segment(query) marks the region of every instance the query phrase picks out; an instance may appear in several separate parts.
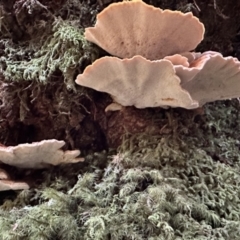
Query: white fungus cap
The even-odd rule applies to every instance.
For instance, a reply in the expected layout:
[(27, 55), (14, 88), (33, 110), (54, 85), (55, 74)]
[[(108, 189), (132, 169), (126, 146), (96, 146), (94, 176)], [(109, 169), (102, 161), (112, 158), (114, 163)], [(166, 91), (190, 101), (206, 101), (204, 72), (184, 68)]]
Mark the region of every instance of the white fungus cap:
[(141, 1), (123, 1), (125, 2), (114, 3), (110, 5), (97, 15), (97, 20), (95, 26), (93, 27), (86, 28), (85, 33), (86, 39), (96, 44), (111, 54), (123, 58), (130, 58), (136, 55), (140, 55), (150, 60), (156, 60), (171, 55), (194, 50), (198, 44), (202, 41), (205, 29), (203, 24), (199, 20), (190, 13), (183, 13), (179, 11), (163, 10), (159, 8), (156, 8)]

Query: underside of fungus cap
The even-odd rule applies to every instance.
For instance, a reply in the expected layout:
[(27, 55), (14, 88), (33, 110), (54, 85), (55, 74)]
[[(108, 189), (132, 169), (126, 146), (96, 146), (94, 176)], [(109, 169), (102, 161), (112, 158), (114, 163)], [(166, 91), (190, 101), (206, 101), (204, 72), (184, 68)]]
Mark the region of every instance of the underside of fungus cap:
[(44, 168), (50, 165), (57, 165), (62, 164), (79, 162), (84, 160), (83, 158), (79, 158), (80, 150), (64, 151), (59, 148), (65, 145), (65, 141), (59, 141), (55, 139), (51, 139), (49, 140), (45, 140), (38, 142), (22, 144), (12, 147), (6, 147), (0, 146), (0, 162), (13, 166), (24, 168)]
[(25, 182), (19, 182), (11, 180), (9, 175), (5, 170), (0, 168), (0, 191), (14, 190), (18, 190), (29, 189), (29, 185)]
[(86, 39), (98, 45), (111, 54), (123, 58), (130, 58), (136, 55), (140, 55), (150, 60), (155, 60), (160, 59), (166, 56), (189, 51), (195, 49), (198, 44), (202, 41), (204, 33), (204, 26), (199, 20), (190, 13), (184, 13), (177, 11), (163, 10), (156, 8), (141, 1), (123, 1), (125, 2), (114, 3), (110, 5), (97, 15), (97, 21), (94, 27), (87, 28), (85, 31), (85, 35)]
[(27, 183), (23, 182), (17, 182), (10, 180), (0, 180), (0, 191), (15, 190), (24, 190), (29, 189), (29, 185)]
[(230, 57), (224, 57), (219, 53), (210, 51), (202, 54), (195, 60), (190, 64), (190, 68), (197, 68), (201, 70), (194, 76), (192, 80), (186, 82), (182, 82), (181, 86), (189, 92), (192, 98), (198, 101), (201, 106), (208, 102), (219, 100), (227, 99), (236, 98), (240, 97), (240, 62), (236, 58)]
[(173, 107), (181, 107), (189, 109), (196, 108), (198, 107), (198, 103), (191, 98), (188, 92), (182, 89), (179, 78), (176, 74), (172, 63), (168, 60), (164, 60), (151, 61), (146, 59), (141, 56), (136, 56), (130, 59), (121, 59), (114, 57), (104, 57), (99, 59), (85, 69), (84, 73), (79, 75), (76, 80), (76, 83), (82, 86), (92, 88), (98, 91), (109, 93), (112, 97), (114, 101), (124, 106), (134, 106), (138, 108), (157, 107), (164, 107), (168, 106)]
[(0, 168), (0, 177), (1, 181), (3, 179), (9, 179), (9, 175), (4, 169)]

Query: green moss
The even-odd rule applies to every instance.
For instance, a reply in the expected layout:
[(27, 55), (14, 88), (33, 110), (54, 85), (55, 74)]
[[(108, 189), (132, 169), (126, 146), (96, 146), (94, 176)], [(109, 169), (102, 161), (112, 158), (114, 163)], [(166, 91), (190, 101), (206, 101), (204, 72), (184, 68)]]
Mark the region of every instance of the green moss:
[[(29, 80), (27, 81), (34, 80), (44, 83), (50, 80), (53, 74), (59, 71), (62, 73), (65, 82), (68, 88), (75, 89), (74, 82), (77, 71), (75, 70), (81, 65), (82, 61), (88, 60), (90, 62), (95, 60), (98, 54), (94, 47), (90, 47), (89, 43), (84, 39), (82, 30), (74, 26), (69, 22), (58, 19), (56, 19), (53, 24), (51, 33), (48, 33), (40, 39), (27, 43), (30, 46), (26, 47), (24, 44), (20, 49), (18, 48), (5, 39), (4, 43), (6, 46), (6, 56), (2, 56), (0, 60), (0, 65), (3, 71), (4, 77), (9, 80), (16, 81)], [(26, 55), (28, 52), (29, 56), (24, 60), (17, 61), (16, 59), (21, 55)]]
[[(140, 134), (126, 140), (116, 155), (97, 154), (86, 157), (87, 165), (80, 170), (74, 172), (75, 166), (68, 171), (66, 166), (64, 172), (58, 172), (57, 179), (52, 181), (51, 188), (45, 188), (38, 197), (38, 205), (34, 207), (17, 208), (12, 209), (9, 216), (6, 211), (1, 211), (0, 226), (3, 231), (2, 239), (84, 239), (88, 240), (95, 239), (120, 239), (167, 239), (171, 240), (184, 239), (237, 239), (240, 234), (239, 230), (240, 208), (239, 204), (240, 192), (239, 160), (237, 157), (231, 166), (222, 162), (214, 160), (208, 152), (209, 146), (203, 147), (204, 142), (197, 142), (194, 134), (198, 135), (204, 131), (206, 141), (212, 138), (212, 133), (216, 134), (210, 123), (220, 119), (216, 111), (220, 114), (224, 107), (215, 103), (216, 110), (209, 111), (208, 120), (203, 124), (198, 125), (198, 129), (190, 135), (174, 136), (150, 136), (146, 134)], [(238, 153), (238, 149), (233, 147), (237, 140), (229, 136), (229, 130), (220, 129), (219, 133), (222, 137), (219, 142), (224, 140), (220, 155), (231, 158)], [(67, 178), (71, 179), (78, 174), (78, 181), (71, 187), (67, 187)], [(226, 125), (226, 114), (221, 120), (220, 128)], [(225, 155), (228, 147), (232, 150), (231, 155)], [(180, 126), (183, 119), (175, 118)], [(103, 158), (105, 159), (105, 168), (101, 167)], [(229, 107), (232, 113), (236, 111), (233, 107)], [(211, 110), (212, 104), (205, 111)], [(97, 164), (98, 158), (101, 163)]]
[[(164, 138), (158, 137), (159, 147), (146, 149), (133, 153), (124, 152), (116, 154), (104, 170), (93, 168), (91, 172), (80, 174), (74, 187), (65, 193), (48, 188), (43, 191), (40, 198), (42, 203), (37, 206), (18, 210), (16, 209), (11, 210), (11, 216), (7, 216), (4, 211), (0, 219), (5, 230), (3, 239), (171, 239), (238, 239), (239, 233), (238, 227), (239, 221), (239, 169), (235, 169), (222, 163), (213, 161), (211, 157), (207, 155), (205, 151), (193, 146), (186, 150), (183, 142), (176, 146), (170, 138), (167, 142)], [(134, 139), (135, 143), (147, 140), (147, 136)], [(18, 226), (14, 231), (10, 231), (16, 222)], [(146, 157), (142, 164), (141, 162), (147, 151), (149, 157)]]
[[(42, 191), (33, 190), (23, 192), (13, 201), (4, 201), (0, 215), (0, 228), (4, 231), (1, 239), (84, 239), (88, 240), (95, 239), (167, 239), (171, 240), (182, 239), (238, 239), (240, 234), (239, 230), (240, 208), (239, 204), (240, 194), (240, 166), (238, 134), (235, 127), (229, 128), (232, 124), (239, 127), (238, 110), (231, 102), (221, 102), (208, 105), (205, 109), (206, 115), (196, 119), (186, 118), (186, 112), (179, 115), (179, 111), (169, 111), (170, 118), (175, 120), (171, 122), (172, 129), (176, 129), (173, 134), (159, 135), (138, 134), (126, 139), (115, 154), (100, 153), (87, 156), (85, 162), (74, 166), (54, 168), (44, 172), (45, 179), (39, 187)], [(33, 207), (22, 207), (26, 204)], [(184, 130), (188, 126), (189, 132)]]

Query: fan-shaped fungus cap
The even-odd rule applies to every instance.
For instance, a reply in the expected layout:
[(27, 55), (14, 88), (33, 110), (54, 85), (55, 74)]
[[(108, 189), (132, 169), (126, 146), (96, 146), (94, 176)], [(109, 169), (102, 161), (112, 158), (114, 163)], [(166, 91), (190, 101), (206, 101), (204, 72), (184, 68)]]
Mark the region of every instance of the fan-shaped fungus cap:
[(53, 139), (49, 140), (44, 140), (40, 142), (36, 142), (29, 144), (28, 143), (15, 146), (6, 147), (0, 146), (0, 162), (10, 165), (22, 168), (42, 168), (46, 167), (50, 165), (55, 165), (79, 162), (85, 160), (82, 158), (77, 158), (81, 152), (78, 150), (68, 151), (64, 151), (60, 149), (65, 143), (64, 141), (60, 141)]
[(159, 9), (140, 1), (123, 1), (125, 2), (114, 3), (110, 5), (97, 15), (97, 21), (95, 27), (86, 28), (85, 35), (86, 39), (98, 45), (111, 54), (123, 58), (130, 58), (136, 55), (140, 55), (148, 59), (153, 60), (161, 59), (166, 56), (188, 51), (195, 49), (203, 38), (204, 32), (204, 28), (203, 24), (199, 22), (198, 18), (194, 17), (191, 13), (183, 13), (178, 11), (164, 10)]
[[(191, 52), (186, 52), (182, 54), (177, 54), (170, 56), (165, 57), (164, 59), (166, 59), (172, 62), (173, 65), (177, 76), (181, 79), (181, 85), (193, 79), (200, 70), (201, 72), (201, 66), (199, 66), (191, 68), (190, 65), (191, 62), (194, 61), (195, 57), (195, 53), (189, 53)], [(196, 53), (197, 54), (200, 56), (200, 53)]]
[(181, 80), (181, 86), (185, 86), (185, 84), (193, 79), (197, 74), (203, 70), (205, 63), (212, 57), (210, 56), (214, 56), (218, 55), (222, 57), (222, 55), (218, 52), (211, 51), (207, 51), (202, 53), (198, 52), (185, 52), (183, 53), (165, 57), (164, 59), (171, 61), (174, 66), (175, 72), (176, 70), (176, 74)]
[(194, 69), (198, 69), (198, 72), (190, 81), (182, 82), (181, 86), (189, 92), (193, 99), (197, 100), (201, 106), (208, 102), (219, 100), (235, 98), (240, 97), (240, 62), (236, 58), (230, 57), (224, 57), (219, 53), (210, 51), (204, 53), (199, 56), (195, 60), (190, 63), (190, 68)]
[(164, 60), (151, 61), (146, 59), (141, 56), (136, 56), (130, 59), (121, 59), (114, 57), (104, 57), (99, 59), (85, 69), (84, 73), (79, 75), (76, 80), (77, 84), (110, 94), (114, 101), (124, 106), (134, 106), (138, 108), (155, 107), (163, 107), (167, 106), (176, 107), (181, 107), (189, 109), (196, 108), (198, 107), (198, 103), (191, 98), (188, 92), (182, 89), (180, 85), (180, 79), (175, 73), (172, 63), (168, 60)]

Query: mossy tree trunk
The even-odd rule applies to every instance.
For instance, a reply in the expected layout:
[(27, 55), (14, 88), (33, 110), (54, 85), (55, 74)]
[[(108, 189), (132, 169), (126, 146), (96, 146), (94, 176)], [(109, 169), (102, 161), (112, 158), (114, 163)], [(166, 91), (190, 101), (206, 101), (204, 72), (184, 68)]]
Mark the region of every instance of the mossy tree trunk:
[[(73, 81), (76, 75), (95, 59), (104, 54), (97, 48), (91, 45), (78, 51), (82, 51), (80, 55), (76, 56), (74, 64), (64, 65), (55, 61), (49, 62), (43, 58), (52, 48), (56, 47), (58, 41), (65, 42), (57, 48), (64, 48), (66, 39), (60, 39), (53, 27), (58, 28), (55, 18), (62, 18), (65, 23), (73, 26), (74, 30), (94, 25), (96, 14), (110, 3), (109, 1), (76, 1), (72, 0), (50, 1), (45, 0), (39, 1), (13, 1), (1, 1), (1, 40), (0, 45), (2, 70), (1, 75), (1, 100), (2, 104), (0, 109), (1, 123), (1, 132), (0, 141), (6, 145), (15, 145), (19, 143), (29, 142), (52, 138), (67, 140), (67, 148), (80, 148), (87, 151), (91, 149), (98, 151), (109, 146), (118, 146), (122, 133), (135, 133), (144, 131), (149, 124), (146, 118), (150, 118), (156, 111), (127, 109), (122, 112), (105, 114), (104, 109), (111, 101), (107, 95), (76, 87)], [(164, 9), (180, 10), (185, 12), (192, 11), (206, 26), (206, 35), (204, 40), (200, 45), (197, 50), (201, 51), (214, 50), (224, 54), (239, 57), (239, 45), (238, 32), (239, 28), (238, 15), (240, 8), (240, 3), (233, 0), (229, 1), (220, 0), (206, 1), (197, 0), (193, 1), (161, 0), (163, 1), (147, 1), (151, 4)], [(161, 124), (160, 128), (168, 124), (169, 119), (166, 117)], [(42, 77), (43, 71), (48, 72), (47, 76)], [(185, 110), (176, 110), (185, 115)], [(61, 54), (53, 57), (61, 59)], [(117, 131), (113, 130), (115, 123)], [(164, 116), (168, 111), (163, 111)], [(197, 115), (193, 110), (192, 115)], [(49, 38), (48, 43), (44, 41)], [(45, 60), (46, 64), (41, 65)], [(72, 38), (77, 37), (73, 34)], [(75, 54), (74, 50), (71, 54)]]

